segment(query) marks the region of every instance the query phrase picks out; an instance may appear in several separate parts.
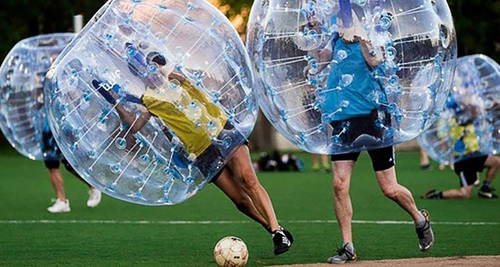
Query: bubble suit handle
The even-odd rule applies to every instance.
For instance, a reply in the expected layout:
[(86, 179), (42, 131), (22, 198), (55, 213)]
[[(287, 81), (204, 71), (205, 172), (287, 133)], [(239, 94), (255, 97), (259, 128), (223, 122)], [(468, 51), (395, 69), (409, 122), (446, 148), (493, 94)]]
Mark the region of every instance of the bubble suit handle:
[(446, 106), (439, 119), (417, 139), (419, 143), (433, 159), (443, 164), (452, 164), (459, 161), (484, 155), (498, 154), (500, 150), (500, 66), (492, 59), (484, 55), (470, 55), (457, 59), (457, 68), (454, 78), (454, 85), (447, 100)]
[(11, 145), (20, 153), (28, 158), (37, 160), (48, 159), (59, 159), (60, 155), (54, 140), (50, 137), (49, 126), (45, 116), (43, 86), (45, 75), (52, 63), (75, 35), (68, 33), (57, 33), (53, 34), (41, 35), (22, 40), (8, 53), (0, 68), (0, 129)]
[(204, 0), (183, 1), (135, 0), (113, 0), (107, 2), (64, 52), (49, 73), (46, 88), (51, 92), (47, 101), (52, 130), (66, 158), (82, 177), (94, 186), (113, 197), (143, 205), (169, 205), (184, 201), (198, 192), (220, 171), (235, 149), (244, 142), (252, 130), (257, 116), (257, 110), (253, 87), (253, 76), (246, 51), (236, 31), (222, 13)]
[(306, 151), (316, 153), (335, 154), (379, 148), (405, 142), (416, 137), (434, 122), (443, 107), (450, 88), (456, 60), (456, 37), (451, 13), (445, 0), (385, 0), (381, 1), (345, 0), (256, 0), (253, 5), (249, 20), (247, 44), (254, 70), (258, 74), (257, 89), (260, 107), (276, 129), (291, 142)]

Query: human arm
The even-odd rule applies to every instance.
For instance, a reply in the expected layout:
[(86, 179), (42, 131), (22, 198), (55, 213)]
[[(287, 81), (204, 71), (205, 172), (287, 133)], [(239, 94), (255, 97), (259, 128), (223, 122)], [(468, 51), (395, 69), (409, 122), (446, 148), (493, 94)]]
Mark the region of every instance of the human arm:
[(122, 103), (123, 100), (128, 101), (139, 104), (143, 102), (133, 96), (127, 95), (120, 99), (115, 91), (119, 90), (114, 88), (118, 85), (112, 86), (106, 86), (112, 88), (107, 90), (105, 84), (96, 80), (92, 80), (92, 84), (99, 94), (103, 96), (106, 101), (113, 105), (118, 113), (121, 121), (127, 125), (132, 127), (131, 132), (134, 133), (140, 131), (149, 120), (152, 115), (148, 112), (141, 112), (134, 114), (126, 109)]
[(372, 46), (370, 42), (364, 39), (357, 36), (355, 36), (355, 41), (357, 41), (360, 43), (363, 56), (364, 57), (366, 62), (369, 66), (373, 68), (380, 64), (382, 61), (377, 55), (374, 51)]
[(133, 134), (141, 130), (149, 120), (151, 117), (151, 113), (146, 111), (147, 112), (139, 112), (134, 114), (134, 113), (127, 111), (123, 105), (119, 103), (116, 107), (116, 111), (117, 111), (122, 122), (130, 127), (132, 127), (130, 132)]

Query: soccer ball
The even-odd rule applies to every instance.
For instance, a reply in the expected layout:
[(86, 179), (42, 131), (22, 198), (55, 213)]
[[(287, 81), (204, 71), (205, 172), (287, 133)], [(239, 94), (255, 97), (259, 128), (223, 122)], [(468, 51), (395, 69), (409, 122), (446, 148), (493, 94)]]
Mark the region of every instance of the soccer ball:
[(246, 265), (249, 256), (246, 244), (240, 238), (232, 236), (228, 236), (223, 238), (219, 240), (214, 249), (214, 257), (217, 264), (221, 267), (241, 267)]

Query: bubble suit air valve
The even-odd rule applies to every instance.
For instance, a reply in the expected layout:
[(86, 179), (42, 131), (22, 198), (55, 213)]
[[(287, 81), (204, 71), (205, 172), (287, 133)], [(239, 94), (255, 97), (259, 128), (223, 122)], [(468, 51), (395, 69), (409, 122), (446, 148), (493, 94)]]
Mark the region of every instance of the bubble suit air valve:
[(492, 59), (484, 55), (472, 55), (459, 58), (457, 62), (457, 69), (455, 73), (454, 85), (448, 98), (446, 107), (440, 118), (426, 131), (418, 139), (419, 143), (429, 154), (435, 160), (444, 164), (452, 164), (458, 161), (479, 156), (499, 153), (500, 149), (500, 66)]
[(237, 33), (226, 18), (210, 4), (201, 0), (186, 1), (132, 0), (110, 0), (95, 16), (64, 52), (48, 74), (47, 87), (50, 91), (49, 114), (54, 134), (66, 158), (85, 180), (109, 195), (127, 201), (147, 205), (175, 204), (192, 196), (202, 188), (219, 172), (233, 150), (245, 141), (255, 125), (257, 110), (253, 92), (253, 77), (246, 51)]
[[(0, 68), (0, 128), (6, 138), (17, 151), (28, 158), (38, 160), (59, 158), (59, 152), (44, 148), (43, 144), (50, 141), (44, 140), (44, 133), (48, 126), (45, 115), (44, 104), (43, 83), (45, 75), (52, 63), (71, 40), (74, 35), (70, 33), (57, 33), (37, 36), (25, 39), (16, 44), (6, 57)], [(55, 150), (56, 146), (50, 148)]]
[(256, 0), (252, 8), (248, 30), (247, 45), (254, 69), (259, 77), (257, 89), (260, 105), (264, 113), (278, 131), (294, 144), (307, 151), (316, 153), (335, 154), (382, 147), (404, 142), (414, 138), (434, 122), (443, 106), (451, 86), (456, 56), (456, 40), (452, 16), (445, 0), (287, 0)]

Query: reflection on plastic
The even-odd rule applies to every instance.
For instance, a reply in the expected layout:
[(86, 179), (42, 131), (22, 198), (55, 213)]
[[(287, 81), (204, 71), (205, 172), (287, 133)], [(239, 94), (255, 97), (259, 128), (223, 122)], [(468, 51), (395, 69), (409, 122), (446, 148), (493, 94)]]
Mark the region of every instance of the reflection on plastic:
[(419, 143), (433, 159), (444, 164), (450, 164), (465, 159), (483, 155), (498, 154), (500, 150), (500, 66), (492, 59), (483, 55), (472, 55), (459, 58), (457, 62), (457, 69), (455, 73), (454, 86), (448, 98), (446, 108), (438, 121), (434, 124), (417, 139)]
[(176, 204), (192, 196), (205, 186), (220, 170), (232, 151), (246, 140), (255, 123), (257, 110), (253, 92), (253, 78), (248, 56), (236, 31), (221, 13), (205, 1), (112, 0), (107, 3), (75, 39), (49, 72), (46, 87), (51, 93), (48, 100), (51, 125), (63, 153), (74, 168), (90, 183), (109, 195), (127, 201), (147, 205)]
[[(44, 140), (44, 132), (48, 132), (44, 108), (43, 82), (45, 75), (52, 63), (71, 40), (74, 35), (70, 33), (58, 33), (38, 36), (22, 40), (9, 52), (0, 69), (0, 127), (4, 135), (13, 147), (20, 153), (29, 158), (38, 160), (47, 159), (58, 159), (60, 154), (54, 140)], [(52, 146), (43, 147), (46, 142), (54, 142)]]
[(260, 78), (257, 88), (259, 103), (264, 113), (278, 131), (294, 144), (307, 151), (317, 153), (336, 154), (388, 146), (413, 139), (434, 122), (443, 107), (451, 85), (456, 56), (456, 41), (454, 27), (450, 11), (445, 0), (410, 0), (360, 1), (338, 0), (293, 0), (289, 1), (271, 0), (256, 0), (252, 8), (248, 30), (247, 45), (253, 66)]

